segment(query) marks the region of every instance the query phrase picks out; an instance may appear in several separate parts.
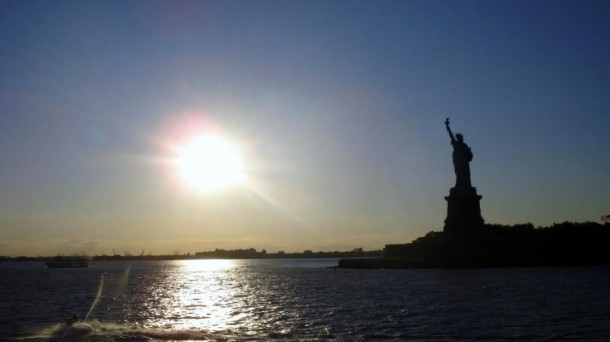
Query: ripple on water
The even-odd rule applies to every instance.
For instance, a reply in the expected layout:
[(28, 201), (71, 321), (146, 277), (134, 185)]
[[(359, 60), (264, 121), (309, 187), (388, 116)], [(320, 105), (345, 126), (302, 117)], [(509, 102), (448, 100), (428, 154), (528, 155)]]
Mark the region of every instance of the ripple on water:
[[(481, 269), (461, 270), (328, 270), (320, 261), (320, 267), (312, 268), (312, 261), (302, 264), (297, 261), (251, 261), (208, 263), (204, 260), (189, 262), (93, 262), (90, 269), (54, 272), (36, 264), (0, 265), (0, 339), (27, 338), (31, 340), (46, 340), (72, 312), (84, 316), (91, 308), (89, 341), (128, 340), (254, 340), (277, 339), (287, 340), (346, 339), (370, 340), (397, 339), (432, 340), (610, 340), (606, 325), (610, 318), (610, 267)], [(103, 289), (97, 305), (91, 309), (103, 274)]]

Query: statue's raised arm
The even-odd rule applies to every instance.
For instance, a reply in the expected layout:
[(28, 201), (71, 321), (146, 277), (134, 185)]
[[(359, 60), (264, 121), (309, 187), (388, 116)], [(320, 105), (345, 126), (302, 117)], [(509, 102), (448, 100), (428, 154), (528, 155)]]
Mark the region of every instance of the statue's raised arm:
[(450, 125), (449, 118), (446, 118), (445, 122), (446, 128), (448, 132), (451, 139), (451, 142), (454, 143), (456, 141), (454, 136), (450, 128), (449, 123)]

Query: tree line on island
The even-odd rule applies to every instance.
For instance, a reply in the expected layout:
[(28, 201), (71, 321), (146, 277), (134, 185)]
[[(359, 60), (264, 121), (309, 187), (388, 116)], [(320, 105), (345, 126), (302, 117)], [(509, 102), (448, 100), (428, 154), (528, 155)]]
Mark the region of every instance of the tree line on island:
[[(536, 227), (531, 223), (527, 223), (511, 225), (495, 224), (485, 224), (481, 232), (493, 233), (494, 236), (500, 237), (512, 241), (526, 241), (536, 243), (542, 245), (548, 245), (559, 246), (567, 248), (585, 243), (590, 246), (595, 245), (606, 245), (610, 240), (610, 223), (608, 222), (601, 224), (589, 221), (579, 223), (566, 221), (561, 223), (556, 223), (547, 227)], [(415, 243), (433, 238), (443, 233), (433, 231), (413, 241)]]
[(387, 245), (385, 257), (396, 256), (418, 261), (413, 265), (459, 267), (488, 266), (559, 266), (605, 264), (610, 264), (610, 250), (607, 246), (610, 242), (610, 223), (601, 224), (593, 222), (574, 223), (570, 222), (555, 223), (548, 227), (535, 227), (530, 223), (512, 225), (486, 224), (480, 229), (463, 232), (431, 232), (407, 245)]

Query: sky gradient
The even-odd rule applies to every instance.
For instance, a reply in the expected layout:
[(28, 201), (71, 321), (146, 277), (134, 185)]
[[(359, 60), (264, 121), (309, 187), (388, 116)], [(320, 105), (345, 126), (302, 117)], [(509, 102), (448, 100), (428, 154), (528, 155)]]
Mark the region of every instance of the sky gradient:
[[(406, 243), (433, 230), (442, 230), (448, 192), (455, 182), (449, 139), (443, 123), (447, 116), (473, 150), (472, 182), (482, 196), (481, 212), (486, 222), (508, 224), (531, 222), (538, 227), (564, 221), (597, 221), (601, 215), (610, 213), (610, 1), (1, 1), (0, 12), (0, 255), (102, 254), (149, 251), (155, 254), (196, 252), (218, 248), (252, 248), (276, 251), (379, 249), (388, 243)], [(191, 190), (180, 180), (172, 163), (174, 148), (200, 130), (214, 130), (233, 140), (243, 152), (248, 184), (209, 195)]]

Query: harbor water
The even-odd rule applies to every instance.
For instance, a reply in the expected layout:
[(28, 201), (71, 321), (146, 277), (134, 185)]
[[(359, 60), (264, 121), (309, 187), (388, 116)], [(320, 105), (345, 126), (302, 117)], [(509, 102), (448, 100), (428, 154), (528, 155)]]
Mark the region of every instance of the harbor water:
[[(93, 261), (89, 268), (47, 269), (42, 262), (0, 262), (0, 340), (164, 341), (197, 340), (222, 341), (261, 341), (276, 339), (293, 341), (340, 340), (488, 341), (507, 340), (540, 341), (610, 341), (610, 266), (582, 267), (380, 270), (333, 269), (338, 259), (278, 259), (270, 260)], [(74, 313), (90, 329), (81, 335), (64, 336), (61, 330)]]

